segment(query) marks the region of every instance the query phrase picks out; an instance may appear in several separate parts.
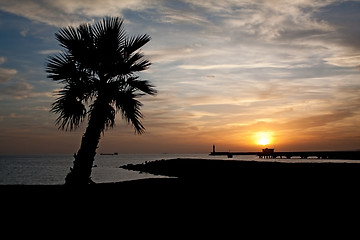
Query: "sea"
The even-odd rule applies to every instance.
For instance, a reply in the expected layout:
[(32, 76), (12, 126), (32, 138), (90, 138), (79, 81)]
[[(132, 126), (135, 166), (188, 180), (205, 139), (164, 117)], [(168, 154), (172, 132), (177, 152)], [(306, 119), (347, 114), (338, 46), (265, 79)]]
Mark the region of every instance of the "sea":
[[(165, 178), (168, 176), (162, 176), (129, 170), (120, 167), (127, 164), (139, 164), (151, 161), (167, 159), (183, 158), (200, 159), (218, 159), (230, 161), (242, 160), (251, 161), (267, 161), (290, 162), (343, 162), (360, 163), (360, 160), (330, 159), (319, 159), (315, 158), (301, 159), (294, 158), (288, 159), (261, 159), (254, 155), (235, 155), (231, 158), (224, 156), (211, 156), (208, 154), (131, 154), (103, 155), (97, 154), (94, 163), (92, 171), (92, 180), (97, 183), (116, 182), (133, 180), (147, 178)], [(65, 177), (69, 171), (73, 164), (73, 158), (72, 154), (55, 155), (0, 155), (0, 185), (59, 185), (64, 184)]]

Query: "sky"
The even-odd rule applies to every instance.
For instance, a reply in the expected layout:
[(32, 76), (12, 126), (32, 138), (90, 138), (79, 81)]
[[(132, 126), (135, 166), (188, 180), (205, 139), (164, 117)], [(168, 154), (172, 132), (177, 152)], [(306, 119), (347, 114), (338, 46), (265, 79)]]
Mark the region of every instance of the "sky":
[(217, 151), (258, 151), (265, 147), (274, 148), (278, 151), (335, 150), (360, 150), (360, 27), (360, 1), (318, 0), (150, 0), (58, 0), (0, 0), (0, 154), (44, 154), (73, 153), (78, 150), (86, 122), (77, 130), (72, 132), (59, 130), (55, 123), (57, 116), (49, 111), (56, 97), (55, 92), (63, 86), (49, 79), (45, 71), (46, 61), (50, 55), (58, 53), (61, 49), (54, 35), (60, 28), (95, 22), (107, 16), (122, 17), (128, 36), (147, 34), (152, 38), (141, 50), (153, 65), (139, 76), (150, 81), (158, 91), (157, 96), (145, 96), (139, 99), (143, 104), (145, 133), (139, 136), (118, 114), (115, 128), (105, 131), (100, 141), (98, 152), (139, 153), (209, 153), (214, 143)]

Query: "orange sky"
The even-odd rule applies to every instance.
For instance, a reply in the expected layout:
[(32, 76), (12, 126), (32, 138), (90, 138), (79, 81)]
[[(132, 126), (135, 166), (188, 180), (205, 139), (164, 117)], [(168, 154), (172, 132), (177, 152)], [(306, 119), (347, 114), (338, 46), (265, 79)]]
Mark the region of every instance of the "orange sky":
[(264, 147), (257, 142), (259, 133), (268, 133), (271, 141), (267, 146), (279, 151), (296, 150), (349, 150), (360, 149), (360, 49), (359, 40), (360, 2), (326, 1), (236, 1), (230, 0), (225, 2), (208, 0), (190, 1), (152, 1), (138, 0), (125, 4), (120, 1), (97, 1), (73, 0), (55, 1), (19, 1), (0, 2), (0, 102), (0, 154), (57, 153), (72, 153), (77, 152), (85, 125), (75, 132), (61, 132), (55, 125), (56, 116), (49, 112), (52, 103), (55, 99), (54, 91), (62, 87), (47, 78), (44, 67), (47, 56), (61, 50), (53, 35), (61, 27), (94, 21), (108, 15), (125, 17), (125, 30), (131, 35), (148, 33), (153, 39), (141, 50), (153, 65), (140, 76), (155, 85), (159, 93), (155, 96), (140, 98), (143, 105), (145, 135), (138, 135), (118, 117), (116, 127), (106, 132), (100, 141), (99, 152), (140, 153), (209, 153), (214, 143), (218, 151), (257, 151)]

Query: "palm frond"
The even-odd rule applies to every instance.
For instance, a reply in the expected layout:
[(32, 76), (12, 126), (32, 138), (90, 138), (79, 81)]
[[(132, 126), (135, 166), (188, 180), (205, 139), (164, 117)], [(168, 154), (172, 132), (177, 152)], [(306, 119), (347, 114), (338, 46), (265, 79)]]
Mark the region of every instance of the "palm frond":
[(130, 74), (134, 72), (137, 72), (142, 71), (148, 69), (151, 64), (150, 60), (144, 59), (143, 60), (144, 55), (138, 51), (144, 45), (151, 40), (151, 37), (146, 34), (143, 35), (135, 36), (126, 39), (124, 47), (124, 54), (126, 66), (125, 70), (128, 71), (123, 74)]
[(61, 47), (65, 48), (66, 49), (70, 52), (71, 52), (78, 47), (81, 36), (79, 31), (75, 28), (71, 26), (65, 28), (61, 28), (56, 34), (55, 32), (55, 37), (59, 42)]
[(77, 68), (75, 63), (71, 58), (70, 56), (64, 53), (61, 53), (56, 56), (49, 56), (46, 68), (46, 72), (49, 73), (47, 77), (52, 79), (55, 81), (59, 81), (63, 83), (74, 81), (75, 81), (80, 78), (80, 75)]
[(93, 28), (95, 43), (96, 47), (101, 51), (101, 50), (105, 50), (110, 48), (115, 51), (119, 51), (121, 46), (123, 46), (125, 42), (126, 36), (125, 29), (124, 31), (123, 24), (123, 20), (119, 18), (113, 18), (107, 17), (109, 18), (105, 18), (100, 22), (99, 22), (93, 26)]
[(60, 91), (59, 92), (59, 96), (56, 100), (52, 105), (52, 107), (50, 111), (59, 114), (59, 115), (56, 121), (56, 125), (59, 125), (59, 129), (64, 130), (68, 130), (72, 131), (79, 127), (82, 122), (86, 116), (87, 112), (85, 107), (83, 103), (79, 100), (77, 92), (70, 89), (65, 89)]
[(94, 41), (96, 48), (96, 53), (98, 64), (98, 72), (101, 79), (105, 79), (105, 81), (119, 74), (115, 66), (119, 64), (124, 62), (122, 51), (123, 46), (126, 38), (126, 34), (123, 25), (123, 20), (119, 18), (112, 18), (108, 17), (110, 18), (105, 18), (100, 22), (94, 25), (93, 29), (94, 35)]
[(145, 34), (142, 35), (134, 36), (127, 39), (126, 40), (124, 46), (124, 51), (129, 55), (130, 55), (139, 49), (151, 40), (151, 38), (149, 35)]
[(117, 109), (121, 111), (122, 116), (127, 122), (132, 124), (135, 130), (135, 133), (141, 134), (145, 132), (145, 129), (141, 121), (143, 117), (143, 115), (140, 110), (142, 103), (136, 99), (139, 95), (130, 90), (119, 92), (115, 100), (115, 105)]
[(92, 29), (91, 25), (83, 24), (76, 28), (72, 27), (68, 27), (60, 29), (58, 33), (55, 34), (56, 39), (59, 41), (61, 46), (66, 49), (67, 52), (73, 59), (81, 68), (93, 68), (97, 66), (94, 63), (94, 59), (96, 55), (94, 47), (94, 38)]
[(115, 123), (115, 119), (116, 113), (115, 109), (109, 104), (107, 104), (104, 108), (104, 109), (105, 125), (106, 128), (110, 128), (114, 127)]
[(133, 88), (141, 91), (145, 93), (150, 95), (154, 95), (157, 94), (157, 91), (151, 83), (150, 85), (150, 82), (146, 80), (138, 80), (138, 76), (132, 76), (127, 79), (126, 83)]
[(137, 62), (135, 63), (130, 66), (130, 72), (136, 72), (143, 71), (147, 69), (148, 69), (151, 64), (151, 62), (147, 60), (143, 60), (139, 62)]

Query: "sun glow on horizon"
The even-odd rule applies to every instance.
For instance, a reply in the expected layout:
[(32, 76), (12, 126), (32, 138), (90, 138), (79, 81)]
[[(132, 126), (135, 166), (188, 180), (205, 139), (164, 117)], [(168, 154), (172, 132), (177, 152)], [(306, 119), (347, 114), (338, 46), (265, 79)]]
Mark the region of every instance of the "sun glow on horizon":
[(272, 143), (273, 139), (272, 137), (272, 133), (270, 132), (257, 132), (255, 135), (255, 141), (258, 145), (262, 145), (264, 146), (269, 144)]

